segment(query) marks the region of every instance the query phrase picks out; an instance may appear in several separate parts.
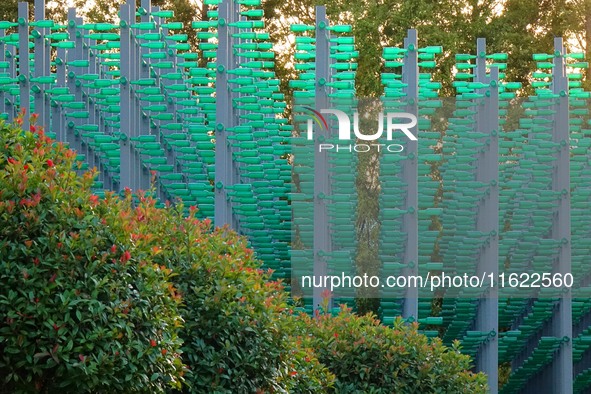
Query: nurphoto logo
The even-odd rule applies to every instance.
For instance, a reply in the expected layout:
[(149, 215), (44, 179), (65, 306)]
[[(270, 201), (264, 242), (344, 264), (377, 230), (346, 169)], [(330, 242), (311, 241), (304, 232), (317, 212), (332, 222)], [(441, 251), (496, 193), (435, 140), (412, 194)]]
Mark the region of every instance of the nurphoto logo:
[[(384, 115), (383, 111), (379, 113), (377, 131), (373, 134), (362, 134), (359, 129), (359, 112), (353, 111), (353, 131), (356, 138), (362, 141), (377, 141), (382, 137), (384, 130), (384, 123), (386, 123), (386, 141), (392, 141), (395, 130), (401, 131), (409, 141), (417, 141), (417, 137), (410, 130), (417, 125), (417, 119), (414, 114), (401, 112), (391, 113)], [(351, 121), (349, 117), (345, 112), (335, 109), (323, 109), (317, 111), (310, 107), (303, 107), (310, 113), (311, 119), (307, 119), (307, 140), (314, 140), (314, 123), (316, 123), (320, 129), (329, 130), (329, 125), (327, 120), (322, 114), (334, 115), (337, 119), (338, 123), (338, 141), (352, 141), (351, 128)], [(394, 143), (382, 143), (338, 144), (322, 142), (318, 144), (318, 151), (332, 151), (367, 152), (373, 149), (395, 153), (401, 152), (405, 149), (403, 145)]]

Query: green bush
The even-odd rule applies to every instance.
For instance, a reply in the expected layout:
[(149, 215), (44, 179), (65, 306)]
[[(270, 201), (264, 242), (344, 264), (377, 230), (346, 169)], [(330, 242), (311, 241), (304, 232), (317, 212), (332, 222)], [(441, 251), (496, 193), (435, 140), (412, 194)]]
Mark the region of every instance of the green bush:
[(400, 319), (395, 322), (393, 328), (383, 326), (371, 314), (360, 317), (351, 313), (349, 309), (343, 307), (337, 316), (322, 314), (315, 319), (305, 315), (301, 316), (302, 324), (301, 337), (309, 347), (313, 348), (318, 358), (336, 377), (334, 391), (341, 394), (349, 393), (487, 393), (486, 375), (470, 373), (470, 358), (459, 353), (455, 345), (450, 349), (442, 345), (439, 339), (430, 340), (418, 332), (416, 325), (409, 326)]
[(226, 228), (212, 229), (210, 220), (197, 220), (195, 208), (185, 217), (182, 205), (157, 208), (155, 199), (146, 194), (126, 192), (123, 199), (108, 192), (104, 199), (91, 194), (92, 172), (80, 177), (73, 170), (75, 153), (39, 134), (0, 124), (0, 392), (161, 392), (175, 390), (190, 393), (411, 393), (486, 392), (484, 375), (468, 373), (470, 358), (443, 346), (439, 340), (431, 341), (398, 320), (393, 329), (382, 326), (372, 316), (358, 317), (345, 310), (335, 317), (321, 315), (316, 319), (294, 315), (281, 285), (270, 280), (270, 273), (263, 271), (243, 238)]
[(182, 368), (179, 352), (178, 328), (181, 323), (178, 310), (178, 300), (171, 296), (170, 271), (151, 263), (151, 252), (136, 245), (120, 225), (112, 226), (113, 217), (123, 218), (132, 214), (91, 195), (92, 173), (80, 178), (73, 170), (75, 153), (50, 140), (41, 133), (27, 131), (2, 123), (0, 129), (0, 389), (7, 393), (28, 392), (139, 392), (161, 392), (170, 387), (180, 387)]
[(242, 238), (227, 229), (212, 230), (210, 220), (196, 220), (194, 208), (186, 218), (182, 206), (157, 207), (154, 199), (144, 194), (133, 196), (128, 189), (123, 199), (108, 192), (103, 200), (91, 194), (92, 172), (80, 177), (73, 171), (75, 153), (37, 133), (24, 132), (15, 127), (0, 124), (0, 316), (7, 316), (0, 324), (0, 385), (8, 392), (98, 391), (157, 392), (172, 387), (188, 392), (321, 392), (331, 385), (334, 376), (289, 335), (297, 324), (287, 304), (287, 296), (279, 283), (269, 281), (269, 273), (263, 272)]
[[(170, 206), (164, 209), (156, 209), (154, 199), (141, 197), (133, 218), (134, 227), (130, 232), (145, 235), (148, 231), (155, 236), (138, 238), (136, 242), (154, 251), (154, 261), (167, 267), (174, 272), (172, 279), (176, 290), (182, 299), (181, 311), (184, 322), (181, 332), (183, 359), (188, 369), (185, 379), (187, 385), (183, 391), (197, 393), (226, 393), (289, 392), (312, 393), (325, 391), (331, 385), (333, 377), (324, 366), (320, 365), (312, 353), (306, 351), (291, 336), (297, 323), (287, 303), (287, 295), (280, 284), (269, 280), (270, 273), (261, 270), (259, 261), (254, 259), (252, 250), (247, 247), (245, 240), (226, 228), (212, 229), (209, 219), (202, 221), (195, 218), (196, 210), (191, 208), (188, 217), (184, 217), (182, 206)], [(132, 203), (130, 199), (121, 203)], [(139, 215), (143, 220), (135, 220)]]

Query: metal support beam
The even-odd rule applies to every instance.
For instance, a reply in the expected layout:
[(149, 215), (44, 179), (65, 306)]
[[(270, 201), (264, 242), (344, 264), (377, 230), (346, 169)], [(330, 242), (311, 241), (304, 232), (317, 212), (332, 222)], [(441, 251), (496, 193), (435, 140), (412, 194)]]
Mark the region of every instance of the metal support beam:
[[(554, 155), (552, 178), (552, 191), (558, 196), (556, 205), (552, 213), (552, 226), (549, 237), (560, 243), (556, 258), (553, 263), (553, 267), (547, 267), (548, 272), (551, 268), (553, 274), (559, 273), (563, 275), (571, 272), (571, 244), (570, 195), (570, 158), (569, 123), (568, 79), (566, 75), (565, 58), (565, 49), (561, 38), (554, 38), (555, 51), (552, 86), (552, 92), (555, 94), (552, 119), (552, 141), (558, 146)], [(555, 297), (559, 300), (554, 305), (553, 315), (534, 339), (538, 341), (541, 337), (553, 337), (562, 340), (551, 362), (535, 375), (527, 385), (524, 392), (529, 393), (537, 393), (547, 390), (552, 393), (573, 394), (573, 368), (572, 345), (573, 334), (571, 289), (567, 288), (557, 289), (549, 288), (546, 297)]]
[[(51, 31), (49, 28), (38, 28), (34, 29), (39, 33), (34, 39), (34, 77), (46, 76), (50, 74), (49, 53), (49, 49), (46, 37)], [(49, 114), (48, 101), (42, 84), (39, 91), (34, 93), (35, 105), (35, 112), (39, 115), (37, 123), (41, 125), (47, 130), (49, 129)], [(45, 0), (35, 0), (34, 11), (34, 17), (35, 21), (40, 21), (45, 19)]]
[[(5, 36), (5, 31), (4, 29), (0, 29), (0, 62), (9, 61), (8, 57), (5, 51), (6, 51), (6, 45), (3, 40)], [(6, 97), (4, 91), (0, 91), (0, 114), (2, 113), (6, 113), (7, 111), (7, 107), (8, 107), (5, 102)], [(6, 73), (10, 76), (11, 77), (10, 73)], [(9, 64), (11, 63), (10, 61)], [(10, 70), (10, 65), (9, 68)]]
[[(131, 179), (131, 184), (130, 188), (135, 191), (141, 188), (141, 163), (139, 154), (135, 147), (135, 142), (130, 139), (140, 136), (140, 104), (138, 94), (134, 92), (135, 88), (130, 85), (130, 128), (124, 131), (128, 133), (129, 145), (131, 152), (131, 167), (129, 168)], [(122, 56), (121, 62), (126, 61), (130, 63), (130, 81), (132, 81), (140, 79), (140, 70), (141, 56), (138, 43), (136, 42), (135, 35), (139, 33), (130, 26), (130, 47), (129, 56), (127, 59)], [(128, 0), (130, 11), (130, 23), (135, 24), (137, 20), (136, 14), (137, 8), (137, 0)], [(144, 16), (140, 20), (144, 22)]]
[[(489, 76), (486, 72), (486, 41), (482, 37), (477, 40), (476, 81), (489, 85), (478, 92), (484, 94), (484, 101), (478, 108), (478, 112), (476, 120), (476, 131), (487, 135), (484, 139), (485, 146), (479, 155), (476, 164), (476, 180), (488, 185), (489, 191), (481, 201), (478, 207), (476, 230), (489, 236), (488, 242), (480, 253), (476, 274), (497, 277), (499, 269), (499, 219), (498, 215), (499, 209), (499, 150), (498, 135), (500, 127), (499, 120), (499, 91), (498, 87), (499, 71), (497, 67), (492, 67)], [(478, 310), (475, 325), (475, 330), (490, 333), (488, 340), (481, 345), (476, 360), (476, 369), (487, 374), (490, 393), (494, 394), (498, 393), (498, 288), (494, 286), (485, 290), (478, 302)]]
[[(555, 114), (553, 134), (553, 140), (558, 146), (552, 181), (552, 190), (559, 195), (558, 205), (553, 217), (552, 238), (562, 242), (552, 272), (563, 274), (571, 273), (571, 230), (570, 205), (570, 160), (568, 79), (566, 75), (565, 58), (566, 53), (562, 38), (554, 38), (555, 55), (554, 60), (554, 73), (552, 85), (553, 94), (558, 95), (556, 104), (554, 108)], [(570, 288), (564, 288), (553, 317), (551, 329), (553, 336), (564, 339), (551, 364), (552, 392), (564, 394), (571, 394), (573, 390), (572, 327), (572, 301)]]
[[(75, 8), (68, 8), (68, 27), (67, 29), (71, 40), (75, 42), (75, 47), (67, 52), (67, 59), (63, 59), (68, 62), (78, 60), (83, 60), (84, 53), (83, 50), (83, 40), (81, 35), (77, 29), (77, 25), (82, 24), (82, 19), (77, 16)], [(81, 120), (77, 118), (71, 120), (67, 119), (64, 114), (63, 120), (64, 136), (64, 141), (67, 141), (74, 150), (80, 151), (80, 140), (76, 136), (74, 132), (74, 127), (79, 124)], [(83, 101), (81, 82), (76, 79), (76, 74), (70, 69), (67, 75), (67, 85), (69, 92), (75, 95), (75, 101)]]
[[(331, 231), (329, 223), (328, 208), (329, 201), (322, 197), (331, 195), (328, 153), (326, 151), (319, 152), (318, 144), (330, 138), (330, 122), (328, 131), (321, 128), (314, 131), (314, 230), (314, 244), (313, 249), (314, 263), (313, 274), (315, 278), (327, 274), (327, 254), (332, 251)], [(328, 22), (326, 15), (326, 6), (316, 6), (316, 62), (315, 105), (317, 111), (329, 108), (328, 89), (326, 83), (330, 82), (330, 48)], [(313, 309), (317, 310), (323, 300), (323, 292), (327, 289), (314, 287), (313, 292)]]
[[(407, 212), (403, 217), (402, 229), (406, 236), (406, 241), (402, 263), (405, 267), (402, 274), (406, 276), (417, 276), (419, 272), (418, 239), (418, 141), (407, 140), (405, 148), (406, 158), (403, 163), (402, 176), (403, 180), (406, 185), (406, 194), (404, 208)], [(407, 104), (404, 110), (418, 118), (418, 38), (416, 29), (409, 29), (403, 45), (407, 51), (403, 68), (402, 81), (407, 85), (404, 89), (406, 96)], [(409, 286), (406, 290), (402, 311), (403, 317), (409, 321), (415, 321), (418, 317), (418, 287)], [(410, 130), (418, 139), (418, 124)]]
[(25, 131), (30, 129), (29, 118), (31, 106), (30, 97), (30, 75), (29, 52), (29, 43), (28, 38), (29, 34), (28, 11), (28, 2), (18, 2), (18, 19), (19, 49), (19, 59), (18, 63), (20, 91), (20, 109), (26, 111), (27, 113), (23, 120), (22, 126)]
[(216, 121), (215, 136), (216, 140), (215, 153), (215, 207), (214, 220), (215, 226), (229, 225), (233, 229), (238, 230), (238, 223), (232, 212), (232, 207), (227, 187), (234, 184), (236, 176), (232, 155), (232, 150), (228, 138), (228, 130), (236, 126), (235, 110), (233, 109), (227, 71), (235, 68), (235, 57), (232, 46), (232, 28), (228, 25), (237, 19), (238, 4), (231, 0), (221, 2), (218, 9), (219, 16), (218, 35), (216, 89)]
[[(9, 67), (8, 72), (9, 76), (13, 79), (17, 77), (16, 68), (17, 70), (16, 48), (12, 45), (8, 45), (6, 51), (6, 56), (9, 61)], [(15, 101), (10, 99), (6, 96), (7, 103), (5, 100), (6, 110), (9, 116), (8, 120), (13, 121), (16, 114), (16, 110)]]
[[(150, 135), (150, 120), (146, 113), (144, 114), (140, 106), (140, 101), (136, 98), (136, 109), (138, 118), (137, 135)], [(139, 47), (136, 43), (137, 53), (136, 55), (138, 64), (138, 77), (141, 79), (150, 78), (150, 70), (142, 55), (149, 52), (148, 48)], [(148, 171), (146, 171), (140, 160), (139, 153), (135, 152), (138, 156), (137, 159), (140, 164), (137, 169), (138, 183), (138, 187), (143, 190), (146, 190), (150, 188), (150, 181), (151, 177)], [(151, 0), (141, 0), (141, 7), (147, 12), (141, 16), (141, 22), (150, 22), (150, 13), (152, 9)]]
[(131, 65), (129, 61), (131, 54), (132, 37), (131, 36), (131, 25), (135, 20), (135, 0), (128, 0), (126, 3), (120, 6), (120, 16), (121, 20), (120, 35), (120, 47), (121, 59), (120, 68), (121, 72), (120, 76), (122, 81), (120, 89), (120, 129), (122, 134), (125, 133), (127, 138), (121, 140), (120, 145), (120, 175), (119, 190), (133, 187), (132, 171), (131, 168), (133, 160), (134, 149), (129, 138), (132, 125), (131, 118), (132, 93), (130, 83), (132, 79), (132, 74)]
[[(59, 141), (65, 141), (66, 136), (64, 131), (65, 125), (62, 112), (59, 104), (56, 101), (51, 108), (51, 125), (49, 130), (56, 133), (56, 139)], [(57, 58), (61, 60), (60, 64), (56, 64), (56, 68), (57, 86), (62, 87), (66, 87), (66, 67), (67, 53), (65, 48), (57, 48)]]

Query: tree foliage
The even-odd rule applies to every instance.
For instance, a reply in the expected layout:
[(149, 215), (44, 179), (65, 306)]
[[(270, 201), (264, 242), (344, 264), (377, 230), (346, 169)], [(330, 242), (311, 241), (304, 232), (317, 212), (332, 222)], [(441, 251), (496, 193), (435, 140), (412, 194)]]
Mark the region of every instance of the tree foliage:
[[(327, 389), (333, 379), (327, 369), (319, 364), (312, 353), (305, 360), (301, 355), (304, 351), (291, 337), (295, 324), (287, 302), (288, 298), (280, 283), (270, 281), (270, 272), (263, 271), (243, 238), (227, 228), (212, 229), (210, 219), (202, 221), (195, 218), (196, 210), (190, 209), (189, 217), (184, 217), (182, 206), (173, 206), (163, 209), (156, 208), (154, 199), (142, 197), (135, 210), (142, 220), (126, 220), (127, 231), (137, 235), (135, 242), (144, 249), (153, 251), (154, 263), (173, 271), (172, 281), (176, 294), (182, 301), (180, 312), (184, 323), (179, 335), (183, 341), (182, 358), (188, 368), (185, 378), (185, 392), (281, 392), (300, 385), (322, 391)], [(129, 198), (118, 203), (123, 205), (123, 211), (132, 211), (133, 200)]]
[(330, 0), (322, 1), (308, 0), (295, 2), (289, 1), (269, 0), (264, 2), (265, 14), (273, 38), (283, 50), (278, 56), (279, 67), (291, 70), (290, 56), (295, 49), (295, 44), (290, 37), (289, 28), (290, 23), (314, 24), (314, 5), (326, 5), (328, 16), (332, 23), (351, 24), (360, 54), (356, 86), (359, 97), (375, 97), (382, 92), (379, 74), (382, 69), (381, 48), (385, 46), (400, 46), (409, 28), (418, 29), (419, 46), (442, 45), (445, 53), (437, 59), (436, 79), (444, 83), (443, 95), (453, 94), (451, 84), (455, 53), (475, 53), (476, 38), (483, 37), (487, 39), (487, 52), (506, 52), (510, 54), (507, 73), (508, 79), (528, 83), (528, 74), (536, 67), (531, 57), (532, 53), (553, 52), (553, 37), (564, 36), (567, 46), (587, 50), (586, 41), (591, 40), (591, 0), (540, 0), (447, 0), (434, 2), (427, 0), (393, 0), (348, 2), (341, 0)]
[(131, 214), (91, 194), (92, 172), (80, 177), (72, 170), (76, 154), (62, 145), (51, 141), (41, 133), (27, 131), (2, 123), (0, 130), (0, 386), (7, 392), (54, 392), (58, 390), (92, 392), (107, 390), (163, 392), (170, 385), (180, 387), (182, 364), (179, 354), (181, 342), (177, 332), (181, 322), (177, 300), (169, 283), (171, 272), (152, 263), (149, 250), (138, 247), (120, 224), (122, 218)]
[[(182, 205), (169, 204), (160, 209), (149, 193), (125, 191), (123, 197), (108, 192), (103, 199), (91, 193), (94, 173), (76, 174), (75, 153), (31, 127), (31, 131), (22, 131), (18, 126), (0, 124), (0, 317), (0, 380), (3, 392), (188, 392), (295, 392), (300, 393), (365, 392), (412, 392), (416, 389), (440, 388), (446, 392), (480, 391), (482, 376), (469, 374), (469, 358), (444, 348), (438, 340), (431, 342), (414, 328), (397, 322), (394, 329), (382, 326), (371, 316), (359, 317), (346, 311), (335, 317), (321, 315), (315, 320), (306, 315), (296, 316), (280, 283), (270, 281), (270, 273), (262, 270), (245, 240), (226, 228), (211, 229), (210, 220), (197, 220), (194, 208), (186, 218)], [(437, 373), (450, 378), (434, 380)]]
[[(437, 66), (434, 70), (434, 80), (442, 82), (441, 96), (448, 97), (456, 94), (452, 84), (456, 53), (476, 53), (476, 38), (486, 37), (488, 53), (505, 52), (509, 54), (506, 80), (522, 82), (524, 87), (518, 94), (525, 95), (531, 93), (530, 74), (536, 66), (532, 58), (533, 53), (552, 53), (554, 36), (563, 36), (571, 50), (584, 49), (591, 56), (591, 46), (586, 46), (586, 42), (591, 41), (591, 0), (445, 0), (441, 1), (421, 0), (384, 0), (376, 1), (312, 0), (296, 1), (268, 0), (263, 3), (271, 37), (277, 44), (277, 73), (283, 79), (294, 79), (292, 61), (295, 43), (288, 27), (293, 23), (314, 24), (314, 6), (326, 5), (328, 17), (332, 24), (351, 24), (359, 54), (356, 78), (357, 97), (378, 97), (383, 91), (380, 74), (383, 70), (382, 47), (401, 46), (408, 29), (414, 28), (418, 30), (419, 46), (442, 45), (443, 54), (436, 57)], [(358, 243), (356, 259), (359, 271), (371, 274), (379, 264), (377, 245), (380, 229), (378, 197), (380, 192), (378, 179), (379, 169), (379, 155), (374, 152), (359, 154), (357, 186), (358, 202), (357, 221)], [(357, 305), (359, 312), (377, 311), (376, 299), (366, 299), (372, 294), (360, 293)], [(287, 89), (287, 82), (283, 81), (282, 86)], [(287, 90), (287, 97), (293, 93)]]
[(196, 220), (194, 209), (184, 218), (182, 206), (170, 205), (160, 209), (149, 193), (125, 191), (123, 198), (109, 192), (103, 199), (91, 193), (93, 172), (80, 176), (74, 171), (76, 153), (36, 131), (25, 132), (8, 124), (0, 124), (0, 317), (0, 392), (165, 392), (175, 389), (187, 392), (322, 392), (328, 390), (333, 378), (328, 370), (294, 340), (295, 320), (287, 303), (287, 293), (264, 272), (243, 239), (227, 228), (212, 229), (210, 220)]
[(383, 326), (371, 315), (360, 317), (353, 314), (344, 306), (337, 316), (319, 314), (316, 319), (302, 315), (306, 331), (302, 340), (315, 351), (320, 362), (327, 366), (335, 376), (334, 392), (342, 393), (487, 393), (486, 375), (470, 373), (470, 358), (459, 353), (456, 343), (452, 348), (444, 347), (439, 339), (430, 340), (417, 332), (417, 325), (409, 326), (400, 319), (394, 322), (393, 328)]

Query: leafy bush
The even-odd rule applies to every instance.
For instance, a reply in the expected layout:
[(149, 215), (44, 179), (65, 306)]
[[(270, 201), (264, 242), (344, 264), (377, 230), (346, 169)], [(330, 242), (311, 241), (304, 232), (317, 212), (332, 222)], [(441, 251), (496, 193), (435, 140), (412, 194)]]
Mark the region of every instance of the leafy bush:
[(315, 350), (308, 346), (306, 342), (296, 335), (298, 331), (298, 326), (302, 324), (296, 317), (290, 316), (286, 325), (289, 327), (291, 347), (290, 356), (290, 361), (284, 367), (278, 380), (287, 393), (332, 393), (335, 378), (328, 368), (319, 361), (315, 354)]
[(37, 133), (26, 132), (0, 122), (0, 386), (4, 392), (161, 392), (175, 389), (190, 393), (333, 393), (486, 392), (484, 375), (468, 373), (469, 358), (444, 347), (438, 339), (430, 342), (415, 329), (397, 321), (393, 329), (382, 326), (372, 316), (358, 317), (344, 309), (338, 316), (294, 316), (280, 283), (270, 281), (269, 272), (264, 272), (243, 239), (225, 227), (212, 230), (210, 220), (198, 221), (192, 208), (187, 218), (181, 206), (156, 207), (156, 201), (147, 194), (126, 192), (123, 199), (109, 193), (103, 199), (91, 194), (92, 172), (80, 177), (72, 169), (75, 153)]
[(313, 348), (320, 362), (327, 366), (336, 377), (334, 389), (337, 393), (487, 393), (486, 379), (484, 375), (470, 372), (470, 358), (458, 352), (456, 346), (450, 349), (442, 345), (439, 339), (430, 340), (418, 332), (416, 325), (409, 326), (400, 319), (395, 322), (393, 328), (383, 326), (372, 315), (356, 316), (343, 307), (337, 316), (321, 314), (314, 319), (306, 315), (301, 315), (302, 325), (301, 337), (309, 347)]
[[(269, 274), (263, 271), (243, 239), (227, 229), (212, 230), (210, 220), (197, 221), (194, 209), (184, 218), (182, 205), (157, 208), (155, 199), (140, 193), (134, 197), (128, 189), (123, 199), (108, 192), (104, 199), (91, 194), (92, 172), (80, 177), (72, 170), (75, 153), (37, 133), (20, 131), (17, 127), (0, 124), (0, 316), (7, 316), (0, 324), (0, 383), (7, 392), (52, 392), (60, 389), (84, 392), (111, 391), (164, 391), (168, 387), (181, 388), (181, 376), (186, 373), (184, 392), (321, 392), (331, 385), (333, 376), (289, 336), (297, 322), (287, 305), (287, 296), (278, 282), (269, 282)], [(180, 357), (181, 339), (183, 353), (184, 369)]]
[(1, 123), (0, 128), (0, 387), (7, 392), (95, 392), (104, 391), (135, 392), (139, 391), (160, 392), (171, 386), (179, 387), (182, 364), (179, 354), (180, 341), (177, 332), (181, 322), (178, 310), (178, 300), (171, 296), (170, 271), (153, 264), (149, 251), (135, 245), (120, 225), (112, 226), (113, 217), (123, 218), (132, 214), (91, 195), (92, 173), (79, 177), (73, 170), (75, 153), (50, 140), (41, 133), (25, 132), (16, 127)]
[[(296, 322), (287, 303), (287, 296), (280, 284), (269, 280), (269, 272), (264, 272), (243, 238), (226, 228), (212, 229), (209, 219), (202, 221), (195, 218), (196, 210), (191, 208), (188, 217), (183, 217), (183, 206), (169, 206), (163, 209), (155, 209), (155, 200), (142, 196), (133, 216), (123, 223), (133, 223), (132, 234), (146, 234), (149, 230), (153, 237), (138, 236), (134, 241), (144, 249), (153, 249), (155, 262), (166, 266), (174, 272), (172, 280), (183, 302), (181, 312), (185, 323), (181, 331), (183, 359), (189, 369), (185, 377), (187, 385), (185, 392), (247, 393), (252, 392), (307, 392), (312, 393), (325, 391), (332, 383), (333, 377), (324, 366), (320, 365), (314, 356), (299, 346), (290, 335), (295, 329)], [(122, 204), (132, 204), (128, 197)]]

